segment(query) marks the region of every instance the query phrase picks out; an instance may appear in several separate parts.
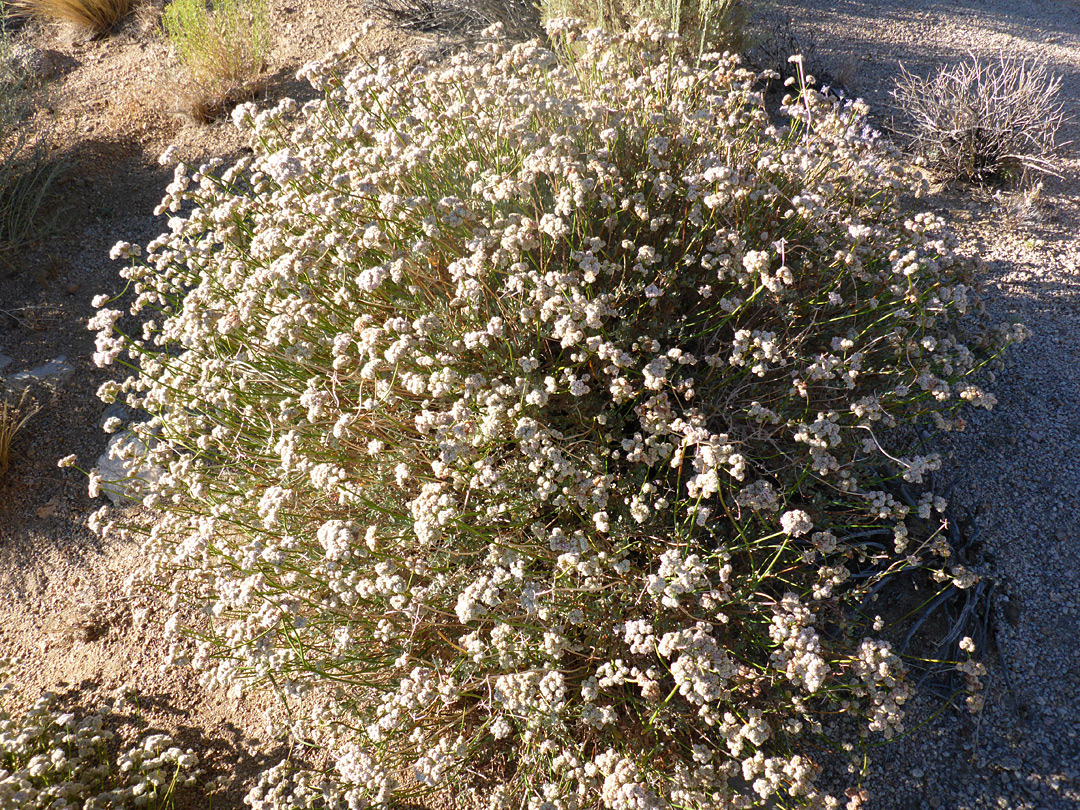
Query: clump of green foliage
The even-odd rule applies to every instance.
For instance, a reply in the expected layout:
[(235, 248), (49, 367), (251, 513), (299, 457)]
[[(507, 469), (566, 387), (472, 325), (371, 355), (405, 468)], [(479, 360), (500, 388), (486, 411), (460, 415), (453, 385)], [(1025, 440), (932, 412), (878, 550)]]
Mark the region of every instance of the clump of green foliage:
[(172, 0), (163, 12), (162, 23), (185, 74), (177, 89), (184, 109), (195, 121), (205, 122), (220, 116), (232, 105), (251, 98), (259, 88), (271, 40), (269, 28), (269, 5), (267, 0), (216, 0), (210, 9), (205, 0)]

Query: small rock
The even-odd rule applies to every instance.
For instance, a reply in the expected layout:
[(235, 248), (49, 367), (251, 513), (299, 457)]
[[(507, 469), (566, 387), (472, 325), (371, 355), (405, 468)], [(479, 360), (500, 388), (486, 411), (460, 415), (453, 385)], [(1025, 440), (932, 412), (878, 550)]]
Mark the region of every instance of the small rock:
[(158, 481), (164, 472), (161, 467), (146, 463), (147, 448), (140, 438), (130, 431), (124, 431), (113, 436), (109, 441), (105, 451), (99, 458), (95, 469), (101, 480), (101, 491), (108, 496), (114, 505), (119, 505), (125, 501), (138, 501), (145, 493), (146, 485)]
[(1045, 438), (1044, 434), (1038, 431), (1033, 430), (1029, 432), (1030, 438), (1037, 442), (1041, 442)]
[(1055, 537), (1058, 542), (1065, 542), (1068, 538), (1068, 534), (1064, 529), (1060, 528), (1055, 531)]
[(1005, 770), (1017, 772), (1022, 768), (1022, 761), (1019, 757), (1012, 755), (1005, 755), (999, 759), (999, 765)]
[(0, 372), (14, 360), (9, 356), (0, 354)]
[(34, 383), (60, 384), (68, 379), (74, 372), (75, 368), (66, 362), (66, 356), (63, 355), (46, 364), (27, 371), (11, 375), (5, 379), (8, 388), (18, 394)]
[(54, 500), (49, 502), (49, 503), (37, 509), (37, 516), (41, 519), (46, 519), (51, 517), (56, 513), (57, 505)]

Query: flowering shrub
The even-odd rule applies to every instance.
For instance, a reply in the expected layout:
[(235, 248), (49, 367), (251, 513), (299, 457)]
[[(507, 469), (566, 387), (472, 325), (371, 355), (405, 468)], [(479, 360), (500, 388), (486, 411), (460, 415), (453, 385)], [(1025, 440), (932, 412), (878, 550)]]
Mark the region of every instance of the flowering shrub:
[[(167, 573), (177, 602), (204, 608), (209, 622), (173, 648), (220, 686), (270, 679), (286, 695), (306, 695), (311, 709), (291, 730), (326, 749), (334, 765), (326, 783), (305, 776), (292, 800), (287, 771), (274, 769), (248, 798), (255, 807), (384, 804), (418, 789), (398, 780), (410, 768), (422, 790), (452, 786), (455, 800), (502, 808), (720, 808), (785, 797), (821, 804), (811, 752), (835, 731), (830, 716), (861, 717), (866, 733), (897, 731), (909, 689), (891, 646), (850, 621), (852, 606), (887, 574), (912, 564), (936, 566), (942, 579), (959, 578), (941, 536), (915, 536), (889, 479), (918, 482), (940, 459), (900, 447), (894, 426), (921, 419), (950, 430), (962, 401), (993, 404), (968, 378), (1010, 336), (959, 319), (971, 307), (963, 264), (936, 216), (899, 214), (892, 195), (906, 181), (855, 103), (840, 106), (808, 88), (786, 102), (783, 127), (768, 119), (752, 75), (724, 57), (698, 68), (671, 57), (671, 37), (648, 23), (615, 38), (559, 20), (548, 31), (560, 48), (578, 40), (572, 60), (531, 44), (488, 44), (436, 68), (379, 60), (342, 75), (351, 48), (303, 70), (325, 100), (236, 109), (233, 120), (251, 133), (254, 154), (232, 165), (179, 166), (160, 208), (178, 214), (127, 270), (142, 334), (124, 335), (118, 310), (102, 308), (91, 322), (102, 366), (129, 354), (137, 372), (98, 393), (153, 414), (137, 431), (162, 473), (144, 502), (162, 511), (145, 544), (155, 573)], [(944, 505), (928, 495), (917, 511), (927, 520)], [(116, 257), (141, 252), (121, 242)]]
[[(166, 734), (151, 734), (118, 755), (115, 769), (111, 764), (107, 747), (115, 735), (105, 727), (105, 709), (79, 717), (75, 713), (58, 711), (55, 707), (55, 695), (46, 693), (26, 711), (14, 717), (0, 706), (0, 807), (22, 810), (89, 810), (138, 807), (170, 807), (175, 786), (193, 784), (198, 759), (194, 752), (179, 749)], [(15, 662), (0, 657), (0, 698), (11, 691), (10, 671)]]

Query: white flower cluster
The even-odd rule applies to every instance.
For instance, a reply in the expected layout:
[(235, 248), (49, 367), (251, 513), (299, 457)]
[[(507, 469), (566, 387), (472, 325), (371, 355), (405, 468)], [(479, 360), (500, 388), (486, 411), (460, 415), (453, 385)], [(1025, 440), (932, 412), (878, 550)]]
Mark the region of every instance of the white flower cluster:
[[(24, 810), (103, 810), (107, 808), (154, 807), (169, 799), (176, 787), (193, 785), (197, 777), (198, 756), (192, 751), (179, 749), (166, 734), (153, 734), (118, 754), (115, 764), (110, 761), (109, 748), (116, 735), (105, 727), (106, 708), (81, 716), (56, 710), (57, 695), (46, 693), (20, 714), (13, 716), (0, 706), (0, 808)], [(0, 699), (12, 689), (17, 662), (0, 658)]]
[[(884, 642), (868, 638), (855, 650), (815, 629), (817, 615), (839, 616), (905, 558), (855, 547), (847, 540), (868, 525), (904, 525), (887, 478), (923, 474), (938, 462), (877, 444), (890, 426), (926, 417), (951, 426), (963, 399), (990, 403), (967, 382), (995, 345), (979, 324), (965, 325), (967, 269), (935, 216), (902, 217), (892, 198), (905, 179), (856, 104), (838, 105), (808, 87), (786, 105), (787, 122), (770, 120), (751, 74), (727, 58), (692, 66), (674, 57), (669, 36), (650, 24), (615, 38), (562, 19), (551, 24), (556, 42), (579, 42), (565, 59), (537, 44), (486, 44), (439, 67), (382, 60), (347, 70), (348, 49), (304, 71), (326, 98), (267, 110), (239, 107), (233, 121), (250, 133), (253, 153), (233, 165), (178, 166), (161, 207), (178, 215), (123, 274), (137, 292), (130, 312), (148, 319), (140, 337), (118, 333), (118, 311), (103, 309), (93, 320), (102, 365), (128, 351), (140, 373), (100, 391), (152, 415), (138, 431), (162, 473), (145, 502), (162, 510), (145, 546), (155, 570), (173, 573), (174, 598), (201, 606), (214, 624), (184, 653), (211, 683), (233, 688), (269, 676), (287, 695), (316, 691), (318, 708), (294, 730), (327, 751), (347, 806), (391, 803), (403, 765), (426, 787), (470, 784), (490, 807), (720, 808), (778, 796), (819, 802), (805, 735), (821, 731), (815, 713), (859, 709), (875, 731), (897, 729), (905, 691), (901, 667)], [(330, 787), (272, 770), (248, 798), (253, 808), (306, 807)]]

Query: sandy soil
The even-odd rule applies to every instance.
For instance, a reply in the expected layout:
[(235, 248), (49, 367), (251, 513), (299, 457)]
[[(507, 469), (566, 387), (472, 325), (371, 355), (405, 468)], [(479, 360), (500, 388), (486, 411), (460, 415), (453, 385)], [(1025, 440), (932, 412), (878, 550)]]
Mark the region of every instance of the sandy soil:
[[(236, 700), (204, 691), (188, 673), (160, 668), (163, 651), (154, 620), (160, 609), (154, 594), (123, 598), (120, 585), (138, 557), (136, 548), (97, 540), (86, 528), (87, 516), (105, 501), (90, 501), (81, 475), (55, 468), (56, 460), (74, 451), (87, 466), (103, 451), (107, 437), (97, 429), (104, 407), (93, 394), (106, 375), (91, 364), (92, 337), (84, 328), (93, 296), (122, 289), (107, 251), (119, 239), (145, 243), (165, 227), (150, 214), (169, 178), (155, 158), (172, 143), (188, 161), (237, 156), (244, 146), (229, 124), (195, 125), (174, 114), (170, 82), (178, 69), (145, 13), (105, 40), (81, 43), (50, 27), (29, 23), (16, 38), (55, 53), (56, 74), (37, 91), (31, 128), (46, 135), (64, 166), (59, 188), (57, 232), (0, 267), (0, 353), (13, 359), (3, 373), (18, 372), (65, 354), (76, 369), (18, 438), (11, 471), (0, 481), (0, 652), (24, 659), (23, 694), (29, 699), (47, 688), (64, 693), (71, 704), (91, 705), (137, 689), (138, 712), (115, 720), (133, 733), (150, 728), (171, 731), (183, 745), (203, 750), (209, 776), (226, 776), (226, 785), (212, 797), (212, 807), (240, 807), (246, 779), (285, 752), (275, 700), (257, 695)], [(874, 749), (865, 772), (828, 775), (838, 790), (866, 791), (863, 807), (1046, 810), (1080, 806), (1080, 672), (1074, 652), (1080, 631), (1080, 347), (1080, 197), (1075, 153), (1069, 153), (1065, 179), (1048, 179), (1041, 204), (1026, 223), (994, 200), (959, 189), (942, 189), (924, 203), (946, 215), (988, 265), (984, 280), (992, 314), (1026, 323), (1035, 335), (1015, 352), (994, 387), (1001, 406), (980, 418), (952, 445), (950, 464), (961, 477), (957, 497), (980, 510), (986, 545), (984, 567), (1002, 595), (994, 608), (997, 648), (991, 653), (987, 710), (972, 719), (926, 698), (915, 705), (911, 733), (896, 745)], [(813, 44), (820, 73), (841, 79), (849, 92), (870, 100), (881, 127), (892, 125), (888, 93), (899, 62), (922, 73), (971, 53), (994, 55), (1003, 50), (1042, 57), (1065, 77), (1063, 91), (1075, 120), (1063, 138), (1080, 138), (1080, 12), (1078, 6), (1052, 0), (808, 0), (774, 4), (768, 14), (792, 20), (800, 41)], [(365, 15), (359, 4), (328, 0), (275, 0), (272, 26), (277, 35), (265, 98), (306, 95), (293, 77), (298, 67), (358, 29)], [(366, 44), (369, 52), (393, 54), (418, 42), (378, 28)], [(181, 801), (205, 808), (207, 797), (192, 794)]]

